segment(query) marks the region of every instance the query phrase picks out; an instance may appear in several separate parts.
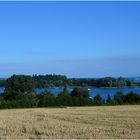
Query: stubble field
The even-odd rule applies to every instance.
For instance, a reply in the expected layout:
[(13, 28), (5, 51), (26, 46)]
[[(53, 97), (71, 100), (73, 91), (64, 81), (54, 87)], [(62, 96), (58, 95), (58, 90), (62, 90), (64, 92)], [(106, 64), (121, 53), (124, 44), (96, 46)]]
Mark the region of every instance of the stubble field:
[(49, 139), (105, 139), (140, 139), (140, 105), (131, 105), (133, 106), (127, 105), (129, 106), (112, 106), (90, 107), (78, 107), (56, 108), (49, 108), (27, 109), (20, 109), (4, 110), (0, 110), (0, 138), (3, 139), (10, 139), (8, 138), (17, 139)]

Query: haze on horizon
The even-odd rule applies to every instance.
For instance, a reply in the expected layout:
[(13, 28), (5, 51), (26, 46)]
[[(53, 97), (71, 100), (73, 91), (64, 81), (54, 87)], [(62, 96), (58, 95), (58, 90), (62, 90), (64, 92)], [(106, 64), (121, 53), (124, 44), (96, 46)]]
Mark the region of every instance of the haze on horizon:
[(49, 74), (51, 73), (67, 75), (69, 77), (97, 77), (112, 76), (116, 77), (121, 76), (129, 77), (134, 76), (140, 76), (140, 2), (135, 2), (0, 2), (0, 48), (1, 52), (0, 59), (0, 77), (7, 77), (13, 74)]

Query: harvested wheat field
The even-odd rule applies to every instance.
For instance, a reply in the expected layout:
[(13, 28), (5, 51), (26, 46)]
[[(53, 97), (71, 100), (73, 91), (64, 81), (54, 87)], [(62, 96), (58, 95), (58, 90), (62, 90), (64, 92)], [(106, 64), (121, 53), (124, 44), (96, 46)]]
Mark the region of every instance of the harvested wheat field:
[(140, 139), (140, 106), (137, 105), (127, 106), (112, 106), (90, 107), (80, 107), (58, 108), (52, 109), (48, 108), (36, 109), (24, 109), (4, 110), (0, 110), (0, 138), (2, 139), (11, 138), (15, 139), (15, 138), (19, 139), (23, 138), (24, 139), (38, 139), (42, 138), (59, 139), (80, 139), (78, 138), (85, 139), (89, 138), (96, 139), (94, 138), (101, 139), (110, 139), (114, 138), (119, 139), (117, 138), (126, 139)]

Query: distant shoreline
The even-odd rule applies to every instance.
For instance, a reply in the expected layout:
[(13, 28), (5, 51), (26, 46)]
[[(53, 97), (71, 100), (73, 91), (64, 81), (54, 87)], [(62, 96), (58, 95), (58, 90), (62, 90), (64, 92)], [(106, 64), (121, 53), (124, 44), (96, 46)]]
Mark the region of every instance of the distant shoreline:
[[(100, 87), (90, 86), (84, 87), (86, 86), (68, 86), (68, 88), (81, 87), (90, 88), (88, 89), (92, 88), (105, 89), (114, 89), (121, 88), (119, 89), (128, 88), (140, 88), (140, 86), (132, 86), (118, 87)], [(63, 88), (63, 86), (59, 87), (41, 87), (37, 89), (44, 89), (51, 88), (56, 89)], [(6, 88), (4, 86), (0, 86), (0, 88)]]

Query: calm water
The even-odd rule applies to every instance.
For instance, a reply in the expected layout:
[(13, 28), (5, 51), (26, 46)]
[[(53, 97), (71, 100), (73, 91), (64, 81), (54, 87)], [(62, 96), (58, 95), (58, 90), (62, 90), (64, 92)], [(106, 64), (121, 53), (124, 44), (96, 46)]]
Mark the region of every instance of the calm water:
[[(106, 99), (109, 93), (110, 94), (112, 98), (116, 93), (116, 92), (120, 91), (126, 94), (131, 91), (135, 92), (136, 93), (140, 94), (140, 87), (136, 87), (138, 88), (90, 88), (89, 92), (91, 97), (93, 97), (97, 94), (99, 93), (102, 97), (104, 99)], [(47, 90), (51, 92), (55, 95), (56, 95), (62, 91), (63, 91), (63, 88), (47, 88)], [(45, 89), (36, 89), (36, 92), (39, 93), (43, 92)], [(2, 87), (0, 87), (0, 92), (1, 94), (4, 90), (4, 88)], [(70, 93), (73, 89), (74, 88), (68, 88), (68, 90)]]
[(0, 93), (3, 93), (5, 88), (4, 87), (0, 87)]
[[(126, 94), (131, 91), (135, 92), (136, 93), (140, 94), (140, 87), (136, 87), (138, 88), (90, 88), (89, 92), (91, 97), (93, 97), (97, 95), (98, 93), (103, 97), (101, 98), (106, 99), (109, 93), (111, 97), (115, 97), (114, 96), (116, 93), (117, 92), (121, 91), (122, 92), (125, 94)], [(63, 91), (63, 88), (56, 88), (58, 89), (51, 88), (46, 89), (51, 92), (55, 95), (56, 95), (62, 91)], [(37, 89), (37, 92), (40, 93), (45, 90), (43, 89)], [(73, 89), (74, 88), (68, 88), (68, 90), (70, 93)]]

